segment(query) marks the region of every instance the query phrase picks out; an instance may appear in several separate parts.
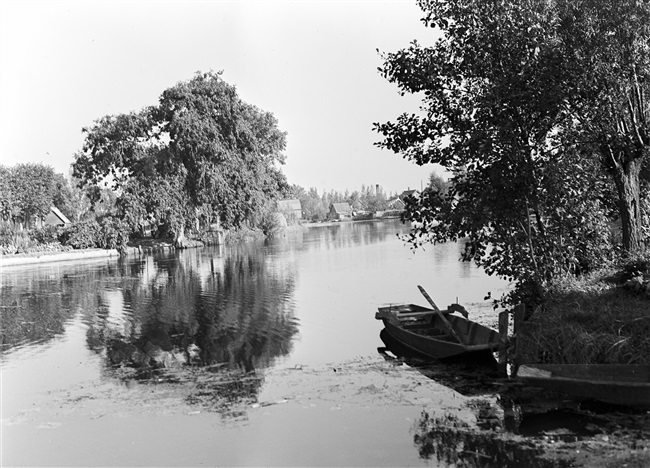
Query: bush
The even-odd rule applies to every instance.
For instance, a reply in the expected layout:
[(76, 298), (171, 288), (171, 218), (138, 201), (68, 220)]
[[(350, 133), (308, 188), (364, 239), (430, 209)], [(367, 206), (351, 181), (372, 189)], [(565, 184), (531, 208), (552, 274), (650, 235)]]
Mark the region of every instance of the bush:
[(107, 216), (96, 220), (89, 220), (77, 223), (65, 228), (60, 237), (61, 242), (76, 249), (96, 248), (124, 250), (128, 241), (130, 230), (127, 225), (123, 220)]
[(100, 227), (96, 220), (92, 219), (76, 223), (65, 227), (62, 232), (60, 238), (61, 243), (76, 249), (84, 249), (97, 247), (97, 240), (99, 239)]
[(99, 236), (97, 242), (98, 247), (106, 249), (113, 249), (124, 250), (129, 239), (129, 234), (130, 230), (126, 222), (120, 219), (109, 217), (104, 217), (99, 222)]
[(37, 228), (30, 230), (28, 234), (31, 239), (41, 244), (49, 244), (59, 242), (59, 237), (63, 229), (54, 225), (46, 225), (41, 228)]
[(0, 225), (0, 246), (7, 246), (15, 244), (15, 235), (13, 227), (8, 223), (2, 222)]

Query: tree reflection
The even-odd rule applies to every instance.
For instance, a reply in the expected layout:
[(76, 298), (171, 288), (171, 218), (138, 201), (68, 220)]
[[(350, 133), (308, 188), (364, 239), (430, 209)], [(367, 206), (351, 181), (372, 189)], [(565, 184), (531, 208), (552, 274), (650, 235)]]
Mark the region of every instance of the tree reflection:
[(131, 257), (89, 264), (50, 265), (36, 269), (23, 269), (16, 275), (3, 275), (2, 294), (2, 353), (27, 343), (45, 342), (64, 332), (69, 321), (78, 319), (87, 326), (86, 341), (88, 347), (104, 358), (103, 375), (124, 382), (176, 382), (196, 390), (187, 400), (224, 414), (237, 414), (236, 404), (255, 403), (262, 381), (260, 370), (272, 364), (274, 360), (290, 352), (298, 327), (294, 314), (295, 265), (283, 258), (270, 258), (262, 244), (252, 243), (230, 248), (225, 254), (218, 248), (159, 253), (153, 256)]
[(82, 265), (49, 265), (36, 268), (19, 269), (4, 271), (2, 277), (2, 286), (0, 290), (0, 303), (2, 307), (0, 315), (2, 352), (9, 352), (14, 348), (46, 342), (63, 333), (65, 329), (65, 324), (75, 316), (87, 310), (92, 310), (97, 305), (97, 284), (107, 273), (106, 261)]
[(257, 371), (270, 365), (276, 358), (287, 354), (291, 349), (293, 336), (299, 331), (293, 310), (294, 272), (290, 264), (271, 262), (256, 243), (233, 247), (224, 257), (208, 249), (181, 252), (176, 258), (145, 257), (135, 272), (132, 264), (125, 268), (113, 291), (104, 291), (88, 334), (88, 344), (99, 353), (105, 353), (108, 367), (120, 379), (191, 383), (195, 389), (188, 401), (222, 413), (236, 414), (237, 405), (247, 402), (255, 402), (263, 378)]
[(452, 414), (447, 414), (439, 418), (431, 417), (427, 412), (423, 411), (415, 429), (414, 441), (418, 449), (420, 457), (424, 459), (430, 459), (434, 457), (438, 462), (457, 467), (506, 467), (555, 468), (572, 466), (570, 461), (562, 459), (552, 459), (544, 457), (544, 449), (535, 446), (534, 442), (523, 438), (510, 436), (504, 434), (495, 428), (491, 430), (473, 427)]

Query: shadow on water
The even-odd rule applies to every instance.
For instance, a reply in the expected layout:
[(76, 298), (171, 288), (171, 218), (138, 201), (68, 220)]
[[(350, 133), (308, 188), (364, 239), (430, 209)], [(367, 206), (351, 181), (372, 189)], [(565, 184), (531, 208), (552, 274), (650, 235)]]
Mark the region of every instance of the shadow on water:
[(459, 467), (561, 467), (574, 466), (571, 457), (548, 457), (549, 446), (560, 443), (573, 443), (598, 436), (602, 437), (619, 432), (626, 434), (647, 434), (650, 429), (650, 413), (644, 416), (633, 410), (594, 402), (570, 400), (563, 395), (524, 386), (515, 380), (497, 375), (494, 356), (483, 356), (479, 359), (447, 361), (433, 361), (403, 346), (383, 328), (379, 335), (386, 346), (377, 350), (387, 360), (397, 365), (408, 365), (427, 377), (469, 398), (464, 407), (473, 415), (468, 421), (456, 415), (457, 408), (451, 411), (440, 409), (424, 410), (414, 427), (414, 442), (421, 458)]

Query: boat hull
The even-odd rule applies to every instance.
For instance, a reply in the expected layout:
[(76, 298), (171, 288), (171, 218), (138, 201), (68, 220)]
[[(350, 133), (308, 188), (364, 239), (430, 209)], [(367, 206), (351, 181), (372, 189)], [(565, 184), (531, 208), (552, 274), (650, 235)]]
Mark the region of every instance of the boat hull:
[(650, 365), (620, 365), (614, 364), (592, 365), (559, 365), (528, 364), (519, 366), (517, 377), (529, 385), (564, 393), (578, 397), (592, 399), (608, 403), (643, 408), (650, 408)]
[[(435, 359), (441, 359), (490, 352), (497, 350), (499, 345), (498, 335), (495, 331), (476, 323), (463, 318), (446, 314), (446, 318), (453, 327), (456, 333), (464, 338), (463, 343), (453, 339), (449, 336), (445, 336), (446, 329), (438, 315), (432, 310), (410, 304), (404, 304), (387, 308), (380, 308), (376, 317), (382, 320), (389, 335), (405, 347), (419, 354)], [(437, 331), (440, 338), (431, 335), (430, 331)]]

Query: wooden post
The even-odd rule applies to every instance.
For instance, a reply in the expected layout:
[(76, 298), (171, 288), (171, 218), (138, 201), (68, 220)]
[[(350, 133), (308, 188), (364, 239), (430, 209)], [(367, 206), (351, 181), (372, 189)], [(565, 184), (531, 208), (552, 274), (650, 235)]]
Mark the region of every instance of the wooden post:
[(499, 314), (499, 323), (498, 328), (500, 340), (499, 350), (498, 365), (498, 372), (503, 375), (507, 375), (507, 362), (508, 340), (509, 311), (504, 311)]
[(524, 321), (526, 309), (524, 305), (519, 305), (515, 308), (514, 317), (515, 349), (515, 357), (514, 361), (515, 369), (514, 373), (515, 375), (519, 365), (527, 363), (534, 363), (538, 362), (539, 339), (541, 328), (540, 324), (532, 321)]
[(519, 330), (521, 325), (524, 321), (525, 312), (526, 308), (524, 304), (518, 304), (513, 310), (513, 331), (516, 336)]

